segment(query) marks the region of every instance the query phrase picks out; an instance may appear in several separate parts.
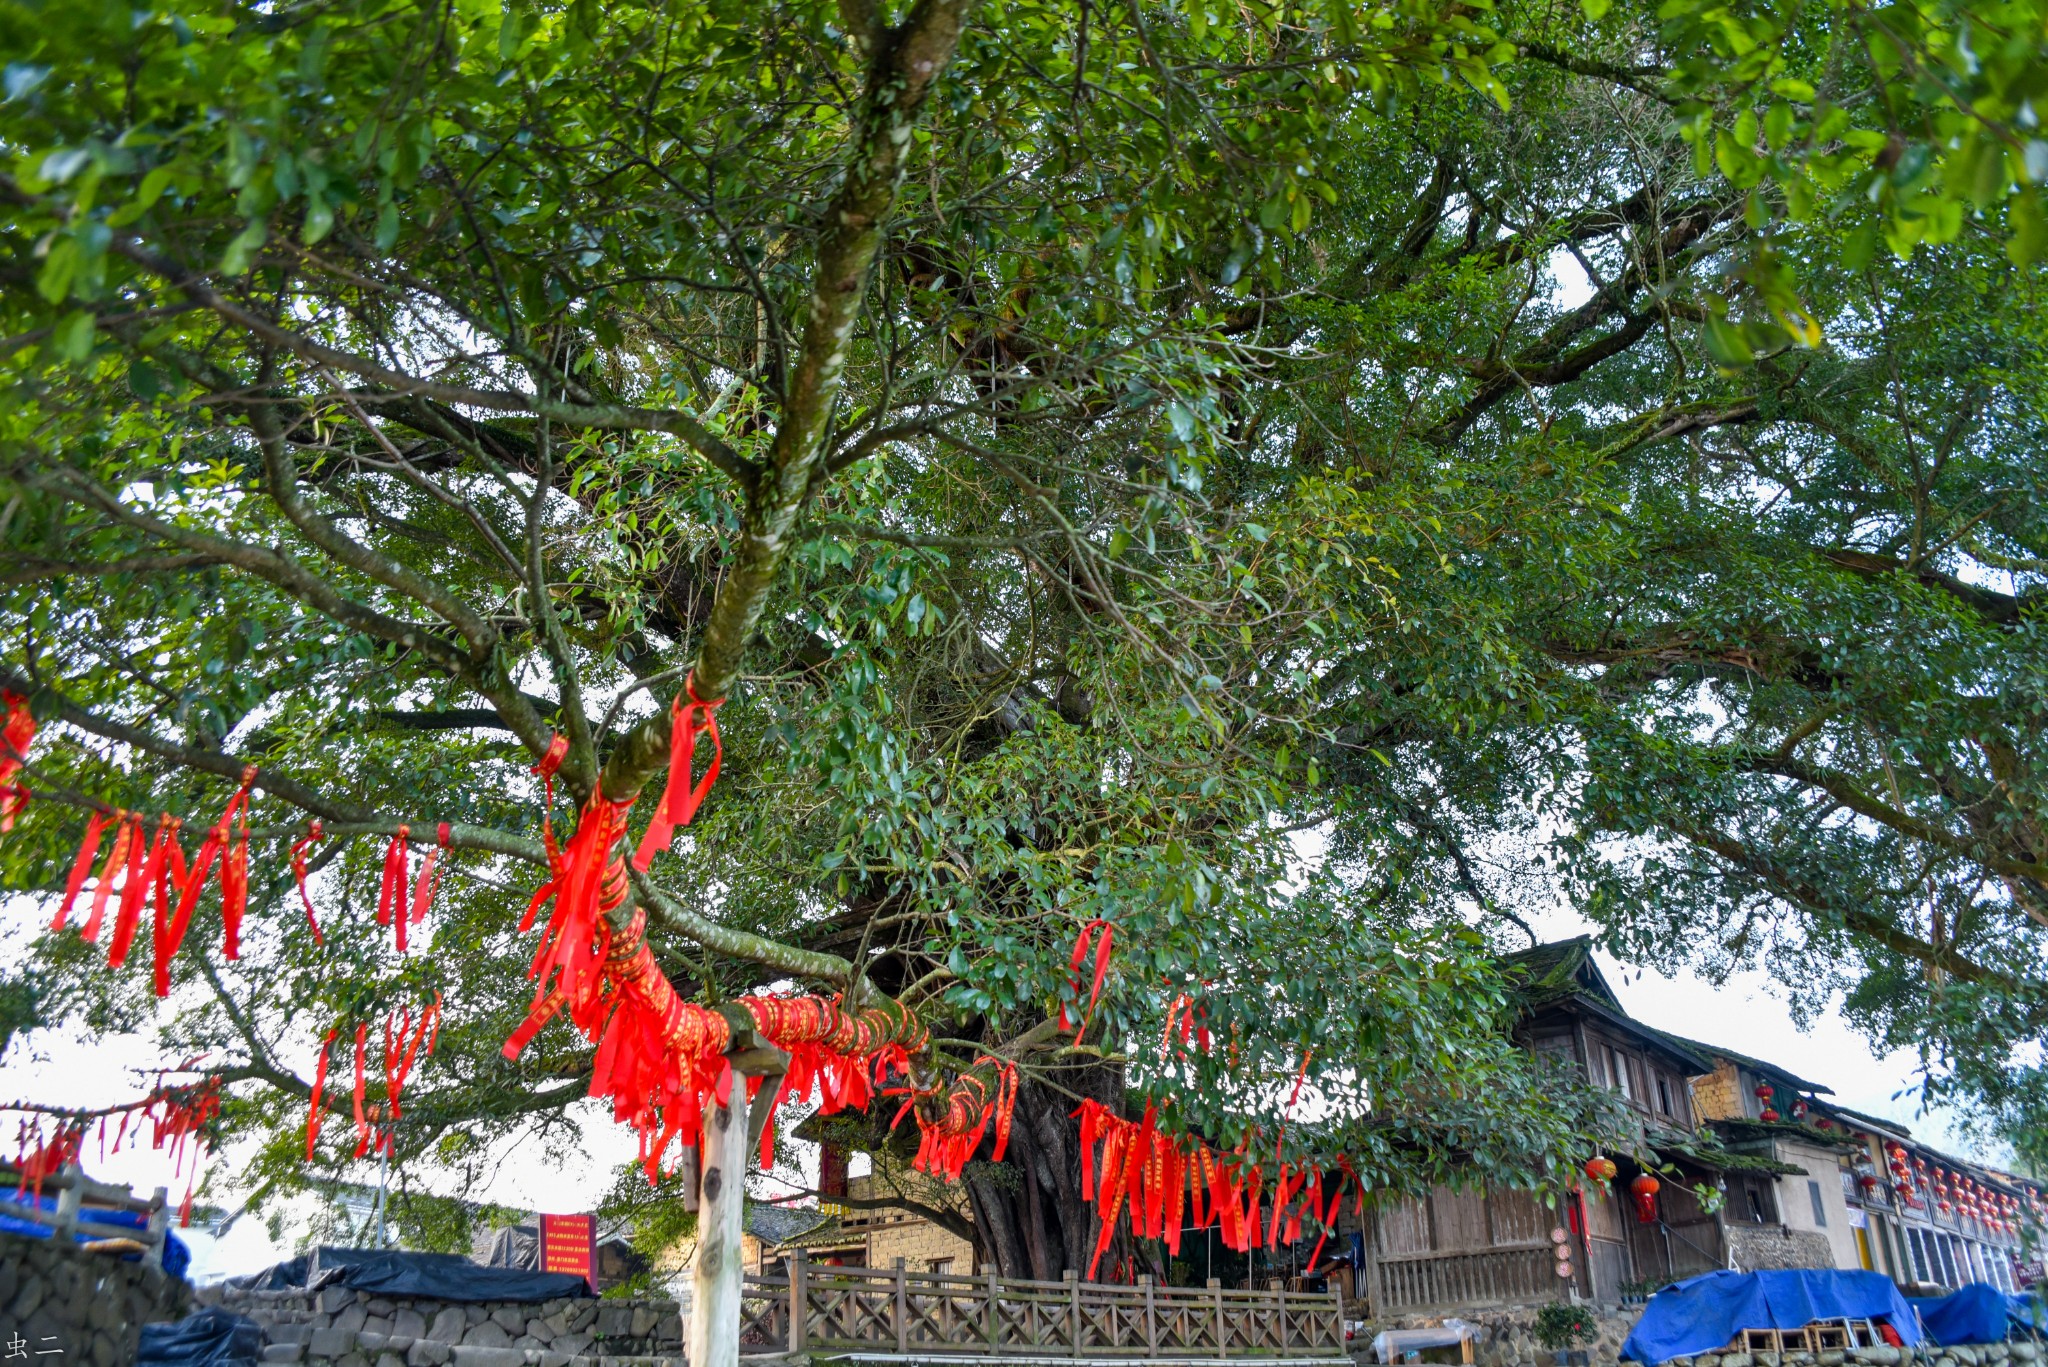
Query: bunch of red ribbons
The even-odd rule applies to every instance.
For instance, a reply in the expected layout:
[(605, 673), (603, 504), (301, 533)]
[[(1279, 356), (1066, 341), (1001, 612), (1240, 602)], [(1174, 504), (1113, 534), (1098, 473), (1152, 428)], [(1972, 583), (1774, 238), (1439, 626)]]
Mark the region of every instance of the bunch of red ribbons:
[(16, 816), (26, 807), (30, 795), (27, 786), (14, 781), (26, 762), (36, 730), (36, 723), (25, 698), (11, 691), (0, 690), (0, 707), (4, 707), (4, 720), (0, 720), (0, 834), (12, 830)]
[[(410, 873), (410, 828), (402, 824), (387, 846), (380, 889), (377, 923), (395, 928), (395, 948), (402, 954), (408, 950), (408, 926), (417, 926), (426, 919), (439, 884), (441, 860), (450, 845), (450, 824), (438, 823), (436, 845), (426, 853), (415, 877)], [(299, 883), (302, 899), (305, 895), (302, 874)], [(311, 920), (311, 904), (307, 900), (308, 916)], [(302, 866), (295, 862), (295, 872)], [(318, 835), (317, 822), (313, 834)]]
[[(562, 1012), (596, 1048), (590, 1095), (611, 1100), (615, 1118), (639, 1132), (642, 1163), (654, 1177), (671, 1143), (696, 1144), (705, 1106), (727, 1104), (733, 1080), (724, 1056), (731, 1028), (721, 1012), (681, 1001), (645, 943), (642, 911), (616, 936), (606, 913), (624, 903), (627, 872), (614, 850), (626, 832), (627, 805), (593, 792), (567, 845), (552, 860), (551, 876), (534, 894), (520, 928), (530, 930), (543, 904), (554, 903), (529, 974), (538, 984), (529, 1015), (504, 1045), (505, 1056), (515, 1059), (546, 1023)], [(910, 1059), (927, 1048), (929, 1035), (911, 1013), (892, 1001), (849, 1012), (837, 1001), (816, 996), (740, 998), (758, 1034), (792, 1055), (771, 1105), (815, 1096), (821, 1113), (863, 1108), (887, 1073), (909, 1073)], [(919, 1164), (935, 1171), (958, 1170), (990, 1122), (1005, 1136), (1016, 1085), (969, 1074), (917, 1118), (924, 1135)], [(687, 788), (688, 737), (676, 737), (667, 806), (679, 822), (694, 812), (703, 792)], [(762, 1157), (772, 1163), (773, 1125), (764, 1126)], [(677, 799), (678, 773), (689, 800)]]
[(108, 967), (119, 970), (132, 949), (145, 905), (153, 903), (154, 988), (158, 997), (168, 996), (171, 962), (185, 939), (200, 898), (216, 862), (220, 863), (221, 908), (225, 958), (238, 959), (240, 928), (248, 900), (248, 798), (257, 770), (245, 768), (241, 783), (189, 863), (180, 838), (181, 821), (165, 813), (150, 832), (141, 813), (118, 811), (92, 814), (67, 879), (65, 893), (50, 928), (54, 932), (63, 930), (92, 870), (110, 819), (115, 834), (95, 877), (90, 913), (80, 932), (88, 943), (98, 944), (110, 902), (115, 910), (108, 946)]
[[(209, 1148), (209, 1128), (220, 1109), (221, 1083), (216, 1076), (192, 1084), (168, 1085), (159, 1073), (158, 1083), (144, 1099), (98, 1113), (98, 1149), (103, 1162), (109, 1153), (108, 1125), (117, 1114), (120, 1123), (113, 1137), (111, 1151), (115, 1153), (132, 1137), (139, 1144), (147, 1120), (152, 1150), (170, 1149), (175, 1174), (183, 1172), (188, 1149), (193, 1161), (180, 1214), (181, 1225), (189, 1224), (200, 1159)], [(69, 1162), (80, 1161), (89, 1122), (87, 1117), (58, 1115), (47, 1139), (42, 1133), (44, 1111), (26, 1114), (17, 1128), (17, 1165), (21, 1171), (21, 1191), (33, 1186), (39, 1199), (42, 1180)]]
[[(390, 1153), (393, 1140), (393, 1125), (402, 1115), (401, 1096), (416, 1064), (431, 1055), (437, 1042), (441, 1003), (438, 993), (434, 1002), (420, 1010), (416, 1021), (410, 1007), (388, 1014), (383, 1024), (383, 1052), (381, 1070), (384, 1081), (384, 1103), (380, 1106), (368, 1106), (370, 1027), (366, 1021), (355, 1026), (352, 1101), (356, 1144), (351, 1157), (360, 1158), (371, 1153)], [(329, 1029), (321, 1045), (311, 1096), (306, 1139), (306, 1159), (313, 1160), (324, 1117), (324, 1103), (330, 1050), (341, 1028)]]
[[(1126, 1204), (1133, 1236), (1165, 1240), (1170, 1253), (1178, 1254), (1182, 1230), (1217, 1226), (1225, 1246), (1238, 1251), (1297, 1242), (1306, 1219), (1319, 1235), (1307, 1267), (1312, 1271), (1337, 1217), (1347, 1180), (1357, 1193), (1359, 1212), (1363, 1210), (1363, 1190), (1347, 1160), (1337, 1159), (1338, 1174), (1327, 1175), (1319, 1164), (1296, 1167), (1282, 1161), (1271, 1193), (1266, 1193), (1264, 1166), (1251, 1162), (1245, 1145), (1220, 1156), (1200, 1141), (1160, 1131), (1156, 1109), (1150, 1102), (1140, 1122), (1129, 1121), (1089, 1098), (1076, 1113), (1081, 1123), (1083, 1199), (1095, 1203), (1101, 1227), (1087, 1279), (1094, 1280)], [(1262, 1203), (1270, 1194), (1269, 1215), (1262, 1219)]]

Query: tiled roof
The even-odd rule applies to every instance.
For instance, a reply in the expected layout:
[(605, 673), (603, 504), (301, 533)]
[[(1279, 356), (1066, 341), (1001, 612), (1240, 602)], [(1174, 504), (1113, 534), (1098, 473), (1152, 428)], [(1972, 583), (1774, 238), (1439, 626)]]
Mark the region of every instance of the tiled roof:
[[(1710, 1057), (1728, 1060), (1757, 1073), (1766, 1074), (1789, 1083), (1796, 1089), (1819, 1095), (1833, 1095), (1832, 1090), (1824, 1085), (1804, 1080), (1783, 1067), (1745, 1055), (1724, 1046), (1689, 1039), (1666, 1032), (1660, 1032), (1687, 1049)], [(1880, 1124), (1890, 1123), (1873, 1121)]]
[(814, 1207), (794, 1207), (749, 1202), (744, 1209), (743, 1226), (745, 1232), (772, 1246), (780, 1246), (810, 1233), (833, 1218)]

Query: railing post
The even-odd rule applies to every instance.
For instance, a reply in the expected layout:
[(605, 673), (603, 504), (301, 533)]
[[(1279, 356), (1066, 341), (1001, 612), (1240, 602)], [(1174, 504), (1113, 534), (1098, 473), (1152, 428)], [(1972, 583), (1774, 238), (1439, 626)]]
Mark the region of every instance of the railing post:
[(1067, 1269), (1062, 1275), (1069, 1292), (1071, 1354), (1078, 1359), (1082, 1354), (1082, 1317), (1080, 1287), (1077, 1270)]
[(66, 1163), (60, 1171), (54, 1223), (56, 1244), (68, 1245), (75, 1235), (81, 1207), (83, 1176), (82, 1168), (74, 1161)]
[(908, 1318), (906, 1264), (904, 1257), (897, 1257), (893, 1260), (894, 1280), (894, 1302), (893, 1315), (898, 1354), (908, 1352)]
[(1225, 1317), (1222, 1284), (1220, 1278), (1210, 1277), (1207, 1281), (1207, 1287), (1213, 1293), (1217, 1355), (1220, 1359), (1227, 1356), (1225, 1342)]
[(1139, 1277), (1139, 1282), (1144, 1292), (1147, 1357), (1156, 1357), (1158, 1353), (1156, 1318), (1156, 1307), (1153, 1278), (1150, 1274), (1144, 1274)]
[(146, 1264), (161, 1269), (163, 1252), (167, 1244), (170, 1213), (167, 1187), (159, 1186), (153, 1192), (148, 1220), (148, 1247), (143, 1259)]
[(790, 1314), (788, 1334), (788, 1351), (793, 1354), (805, 1352), (807, 1347), (808, 1289), (807, 1263), (804, 1251), (800, 1248), (792, 1251), (789, 1263), (789, 1298)]
[(1292, 1336), (1287, 1307), (1287, 1293), (1284, 1281), (1276, 1281), (1277, 1293), (1277, 1315), (1278, 1341), (1275, 1346), (1283, 1352), (1291, 1345)]
[(1330, 1279), (1330, 1290), (1334, 1319), (1334, 1345), (1340, 1350), (1346, 1349), (1348, 1345), (1345, 1335), (1345, 1323), (1344, 1298), (1340, 1279), (1333, 1275)]

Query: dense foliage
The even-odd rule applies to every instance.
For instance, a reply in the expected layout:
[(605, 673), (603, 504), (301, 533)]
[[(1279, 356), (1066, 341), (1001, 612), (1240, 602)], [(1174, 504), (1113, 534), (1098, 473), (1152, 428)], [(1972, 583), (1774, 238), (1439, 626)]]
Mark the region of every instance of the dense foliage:
[[(545, 867), (532, 765), (561, 730), (567, 797), (636, 794), (666, 762), (668, 701), (689, 667), (724, 706), (725, 771), (699, 823), (635, 888), (670, 978), (705, 1001), (777, 981), (894, 995), (925, 1016), (954, 1068), (992, 1047), (1026, 1066), (1041, 1152), (1060, 1158), (1062, 1096), (1129, 1082), (1225, 1143), (1257, 1127), (1399, 1190), (1473, 1176), (1538, 1185), (1616, 1123), (1610, 1105), (1545, 1076), (1505, 1038), (1514, 1003), (1493, 965), (1529, 897), (1568, 895), (1645, 959), (1774, 966), (1805, 994), (1842, 990), (1876, 1037), (1926, 1047), (1940, 1084), (2035, 1115), (2048, 891), (2042, 740), (2039, 195), (2031, 100), (2048, 88), (2039, 5), (1608, 6), (915, 4), (381, 3), (145, 9), (5, 2), (0, 186), (4, 681), (46, 722), (26, 778), (38, 798), (0, 853), (9, 887), (56, 889), (93, 803), (210, 820), (245, 762), (258, 762), (253, 948), (235, 965), (188, 951), (169, 1012), (69, 932), (38, 943), (36, 1017), (159, 1032), (170, 1055), (213, 1051), (266, 1180), (298, 1182), (311, 1047), (326, 1029), (443, 996), (441, 1047), (410, 1092), (399, 1157), (461, 1168), (516, 1126), (557, 1127), (590, 1062), (559, 1026), (514, 1065), (497, 1051), (526, 1005), (518, 915)], [(447, 822), (454, 854), (426, 947), (400, 957), (370, 916), (386, 838)], [(1107, 996), (1078, 1041), (1057, 1019), (1086, 1005), (1067, 953), (1093, 919), (1117, 933)], [(311, 815), (329, 831), (313, 881), (329, 942), (312, 946), (284, 858)], [(992, 1231), (1005, 1267), (1071, 1267), (1086, 1229), (1041, 1213), (1050, 1246)], [(1180, 1058), (1155, 1043), (1185, 993), (1219, 1044)], [(1304, 1070), (1321, 1102), (1296, 1117), (1288, 1084)]]

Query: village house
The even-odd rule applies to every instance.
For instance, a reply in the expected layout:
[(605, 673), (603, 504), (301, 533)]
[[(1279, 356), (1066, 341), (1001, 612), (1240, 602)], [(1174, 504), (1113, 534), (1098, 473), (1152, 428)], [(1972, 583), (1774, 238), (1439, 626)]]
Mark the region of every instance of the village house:
[(1883, 1271), (1912, 1294), (1942, 1294), (1976, 1280), (2010, 1291), (2039, 1277), (2039, 1263), (2026, 1263), (2021, 1224), (2040, 1215), (2041, 1185), (1937, 1151), (1915, 1141), (1906, 1126), (1856, 1112), (1830, 1101), (1831, 1090), (1774, 1065), (1719, 1047), (1688, 1040), (1688, 1047), (1713, 1059), (1715, 1069), (1694, 1080), (1695, 1105), (1732, 1150), (1764, 1154), (1801, 1169), (1801, 1174), (1781, 1176), (1761, 1198), (1787, 1227), (1827, 1244), (1829, 1260), (1808, 1265)]
[[(1560, 1206), (1547, 1206), (1534, 1193), (1515, 1191), (1459, 1192), (1441, 1187), (1425, 1200), (1400, 1201), (1367, 1214), (1354, 1290), (1375, 1318), (1438, 1309), (1541, 1303), (1567, 1291), (1594, 1302), (1634, 1300), (1667, 1281), (1728, 1266), (1731, 1237), (1724, 1215), (1730, 1204), (1745, 1210), (1752, 1189), (1767, 1189), (1789, 1165), (1769, 1156), (1729, 1152), (1698, 1131), (1689, 1080), (1713, 1066), (1691, 1047), (1631, 1019), (1594, 962), (1590, 938), (1541, 945), (1506, 958), (1503, 964), (1522, 1001), (1514, 1039), (1540, 1056), (1554, 1058), (1596, 1085), (1613, 1090), (1633, 1113), (1642, 1149), (1655, 1156), (1653, 1175), (1628, 1154), (1611, 1155), (1617, 1172), (1606, 1182), (1587, 1181)], [(1656, 1181), (1642, 1216), (1633, 1187), (1645, 1175)]]
[[(839, 1189), (846, 1199), (823, 1198), (814, 1206), (748, 1204), (742, 1242), (742, 1259), (749, 1273), (777, 1273), (798, 1249), (809, 1261), (840, 1265), (889, 1268), (900, 1259), (908, 1270), (936, 1274), (971, 1274), (977, 1270), (972, 1241), (924, 1216), (900, 1207), (865, 1205), (885, 1195), (874, 1176), (847, 1178)], [(962, 1225), (972, 1220), (956, 1188), (940, 1188), (920, 1198), (950, 1200)]]

